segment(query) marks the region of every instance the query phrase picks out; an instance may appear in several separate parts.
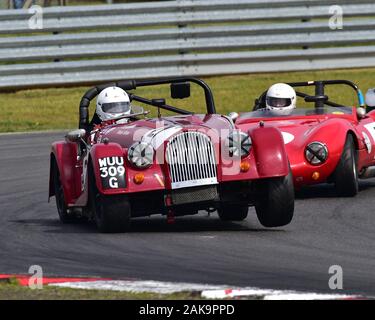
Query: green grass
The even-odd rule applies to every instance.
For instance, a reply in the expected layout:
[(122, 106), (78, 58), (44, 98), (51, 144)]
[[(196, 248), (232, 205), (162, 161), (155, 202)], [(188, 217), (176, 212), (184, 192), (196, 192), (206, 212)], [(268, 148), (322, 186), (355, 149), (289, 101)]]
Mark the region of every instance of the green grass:
[(33, 290), (27, 287), (21, 286), (18, 284), (17, 280), (0, 281), (0, 300), (106, 300), (110, 299), (113, 300), (174, 300), (197, 299), (201, 298), (198, 294), (190, 293), (179, 293), (163, 295), (162, 294), (144, 293), (132, 293), (115, 291), (97, 290), (72, 289), (49, 286), (45, 286), (40, 290)]
[[(74, 88), (60, 88), (25, 90), (16, 92), (0, 93), (0, 132), (34, 131), (76, 128), (78, 123), (78, 108), (81, 97), (89, 87), (78, 87)], [(273, 83), (285, 81), (289, 82), (300, 81), (335, 79), (347, 79), (353, 81), (359, 85), (365, 93), (369, 87), (375, 87), (375, 68), (354, 69), (308, 72), (271, 73), (225, 76), (204, 78), (213, 90), (218, 113), (226, 114), (232, 111), (251, 111), (255, 99)], [(185, 101), (166, 99), (170, 104), (198, 112), (205, 112), (204, 98), (200, 88), (194, 85), (192, 91), (192, 97)], [(330, 87), (327, 93), (333, 101), (345, 104), (355, 104), (356, 98), (353, 90), (343, 86)], [(137, 90), (137, 94), (152, 98), (169, 97), (169, 86), (141, 88)], [(156, 114), (154, 108), (145, 106), (149, 110), (153, 110), (152, 116)], [(300, 99), (297, 104), (304, 107), (304, 103)], [(95, 105), (93, 101), (91, 111), (91, 115)]]

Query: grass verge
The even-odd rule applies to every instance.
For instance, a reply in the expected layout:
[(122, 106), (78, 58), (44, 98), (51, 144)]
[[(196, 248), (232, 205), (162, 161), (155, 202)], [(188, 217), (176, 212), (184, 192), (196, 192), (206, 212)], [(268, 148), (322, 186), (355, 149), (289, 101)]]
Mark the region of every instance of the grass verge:
[[(78, 118), (78, 105), (81, 97), (89, 87), (77, 87), (75, 88), (60, 88), (25, 90), (8, 93), (0, 93), (0, 132), (11, 132), (68, 129), (77, 128)], [(204, 78), (213, 90), (218, 112), (224, 114), (234, 111), (238, 112), (251, 110), (255, 99), (271, 85), (277, 82), (286, 82), (333, 79), (347, 79), (355, 82), (365, 91), (371, 87), (375, 87), (375, 81), (374, 77), (375, 67), (366, 69), (354, 69), (306, 72), (273, 73), (224, 76)], [(186, 101), (166, 100), (171, 104), (198, 112), (205, 112), (203, 93), (194, 85), (192, 92), (192, 97)], [(333, 101), (354, 106), (356, 99), (353, 91), (343, 86), (330, 87), (327, 93)], [(162, 86), (158, 87), (140, 88), (136, 93), (151, 98), (169, 97), (169, 86)], [(152, 116), (157, 115), (153, 107), (145, 107), (152, 110)], [(301, 100), (296, 103), (300, 106), (305, 106)], [(92, 103), (91, 110), (92, 115), (95, 103)], [(167, 112), (162, 112), (164, 116)]]
[(201, 295), (188, 292), (184, 293), (166, 294), (168, 295), (149, 293), (134, 293), (104, 290), (92, 290), (76, 289), (62, 288), (51, 286), (44, 286), (43, 289), (38, 290), (38, 289), (33, 290), (27, 287), (20, 286), (16, 279), (10, 279), (12, 280), (0, 281), (0, 300), (109, 300), (107, 299), (116, 300), (174, 300), (199, 299)]

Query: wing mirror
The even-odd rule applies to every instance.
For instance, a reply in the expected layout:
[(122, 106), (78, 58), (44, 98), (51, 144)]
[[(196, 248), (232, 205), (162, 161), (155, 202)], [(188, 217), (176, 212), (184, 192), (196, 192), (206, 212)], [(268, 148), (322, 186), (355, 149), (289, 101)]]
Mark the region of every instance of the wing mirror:
[(171, 91), (171, 97), (174, 99), (182, 99), (189, 98), (191, 94), (190, 85), (190, 83), (188, 82), (180, 82), (176, 83), (172, 83), (170, 87)]
[(166, 100), (164, 98), (160, 98), (158, 99), (152, 99), (151, 101), (153, 106), (161, 107), (165, 105), (166, 104)]
[(82, 129), (78, 129), (76, 130), (70, 131), (65, 137), (67, 141), (75, 143), (79, 142), (83, 139), (85, 138), (86, 134), (86, 130)]
[(236, 121), (239, 116), (240, 115), (236, 112), (230, 112), (228, 115), (228, 116), (233, 122), (237, 122)]

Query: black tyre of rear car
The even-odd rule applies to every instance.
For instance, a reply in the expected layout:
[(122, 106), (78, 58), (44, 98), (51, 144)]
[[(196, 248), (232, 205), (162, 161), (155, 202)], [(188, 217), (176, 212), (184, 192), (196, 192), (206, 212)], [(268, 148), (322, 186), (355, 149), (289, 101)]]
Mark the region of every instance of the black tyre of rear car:
[(248, 206), (234, 205), (223, 204), (218, 210), (218, 214), (219, 216), (222, 221), (242, 221), (247, 218), (248, 212)]
[(294, 191), (293, 178), (291, 170), (288, 175), (284, 177), (261, 180), (256, 183), (256, 192), (257, 196), (255, 204), (256, 213), (259, 221), (265, 227), (277, 227), (284, 226), (290, 223), (292, 220), (294, 212)]
[(68, 213), (68, 208), (66, 204), (65, 199), (62, 183), (61, 182), (59, 170), (55, 160), (54, 160), (52, 168), (55, 195), (56, 205), (60, 220), (63, 223), (70, 223), (79, 222), (80, 220), (77, 216), (72, 213)]
[(341, 196), (346, 197), (351, 197), (355, 196), (358, 192), (359, 187), (358, 184), (357, 154), (354, 143), (353, 137), (349, 134), (346, 139), (343, 151), (338, 164), (335, 170), (334, 175), (334, 182), (337, 193)]
[(90, 206), (93, 217), (100, 232), (105, 233), (119, 233), (128, 231), (130, 227), (130, 220), (131, 214), (130, 205), (128, 199), (125, 195), (101, 195), (97, 188), (94, 175), (92, 169), (90, 169), (89, 184), (90, 188), (89, 193), (89, 198)]

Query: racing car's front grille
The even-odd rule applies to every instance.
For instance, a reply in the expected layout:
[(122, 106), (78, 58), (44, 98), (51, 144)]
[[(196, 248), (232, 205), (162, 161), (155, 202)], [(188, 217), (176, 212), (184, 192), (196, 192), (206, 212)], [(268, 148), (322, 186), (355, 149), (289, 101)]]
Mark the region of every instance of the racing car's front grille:
[(213, 144), (208, 136), (199, 132), (187, 131), (174, 136), (167, 145), (166, 152), (166, 157), (168, 164), (173, 189), (196, 186), (208, 185), (213, 184), (217, 184), (217, 176), (215, 150)]
[(208, 186), (198, 187), (194, 188), (190, 188), (174, 190), (171, 195), (173, 205), (189, 204), (193, 203), (209, 201), (212, 201), (218, 198), (217, 185), (210, 185)]

